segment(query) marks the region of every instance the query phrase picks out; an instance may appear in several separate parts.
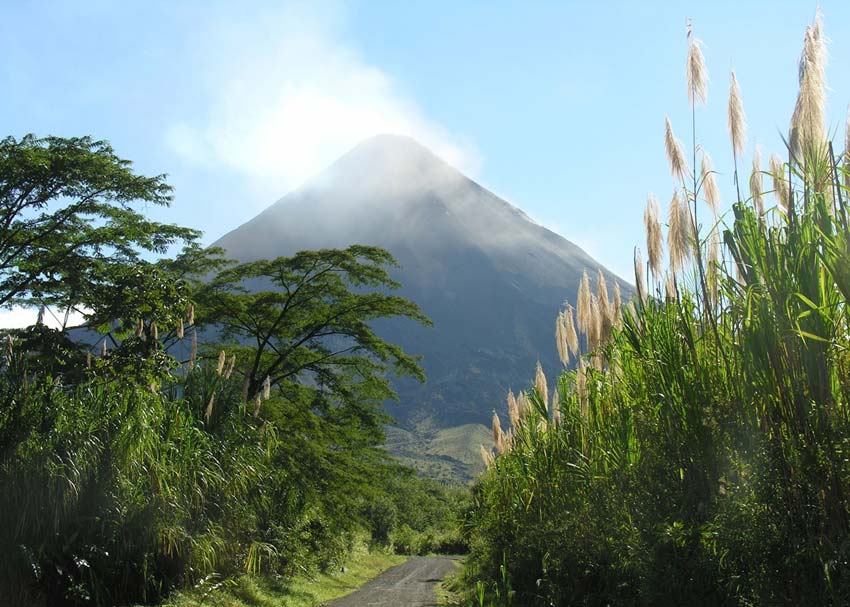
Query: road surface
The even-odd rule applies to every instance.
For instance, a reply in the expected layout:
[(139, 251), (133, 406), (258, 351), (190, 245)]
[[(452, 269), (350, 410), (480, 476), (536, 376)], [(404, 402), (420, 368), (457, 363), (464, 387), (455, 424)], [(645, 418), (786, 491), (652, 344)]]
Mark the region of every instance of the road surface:
[(437, 606), (435, 587), (454, 568), (453, 559), (438, 557), (414, 557), (409, 560), (388, 570), (353, 593), (329, 603), (326, 607), (433, 607)]

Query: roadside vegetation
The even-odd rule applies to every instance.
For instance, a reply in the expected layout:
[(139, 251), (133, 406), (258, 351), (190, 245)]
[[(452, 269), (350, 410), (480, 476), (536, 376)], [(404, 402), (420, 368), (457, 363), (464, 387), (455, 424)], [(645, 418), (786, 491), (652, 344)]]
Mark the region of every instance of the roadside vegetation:
[[(0, 305), (41, 308), (37, 323), (27, 329), (3, 331), (0, 364), (0, 604), (37, 606), (150, 604), (162, 602), (176, 589), (190, 589), (189, 598), (214, 587), (250, 595), (254, 586), (275, 579), (275, 589), (299, 592), (288, 580), (312, 578), (322, 572), (339, 572), (363, 541), (379, 550), (415, 553), (463, 549), (453, 526), (465, 495), (442, 485), (426, 482), (391, 460), (384, 449), (384, 399), (395, 397), (388, 378), (393, 374), (425, 379), (417, 359), (372, 332), (371, 320), (393, 317), (429, 324), (416, 305), (392, 293), (399, 286), (388, 275), (395, 262), (386, 251), (368, 246), (298, 253), (292, 257), (237, 264), (197, 244), (198, 231), (149, 221), (137, 210), (145, 205), (169, 205), (172, 192), (162, 176), (141, 177), (103, 141), (30, 136), (0, 140)], [(382, 555), (373, 567), (360, 555), (354, 572), (376, 571), (394, 559)], [(61, 329), (48, 328), (44, 316), (56, 314)], [(85, 319), (79, 327), (67, 326), (78, 313)]]
[(746, 135), (742, 97), (733, 72), (727, 118), (736, 165), (729, 188), (737, 195), (728, 215), (717, 216), (719, 188), (708, 152), (699, 145), (699, 130), (721, 126), (702, 124), (699, 108), (706, 100), (708, 77), (699, 41), (688, 30), (687, 90), (693, 121), (688, 154), (667, 120), (666, 148), (675, 187), (664, 227), (652, 195), (646, 207), (647, 262), (635, 255), (636, 297), (627, 303), (600, 278), (584, 276), (576, 302), (570, 302), (556, 321), (557, 344), (564, 364), (578, 363), (555, 379), (552, 391), (539, 368), (532, 390), (508, 397), (508, 408), (494, 420), (494, 446), (481, 451), (489, 469), (473, 488), (473, 506), (465, 526), (472, 548), (464, 572), (468, 603), (476, 605), (706, 605), (847, 605), (850, 601), (850, 372), (850, 211), (850, 140), (833, 144), (824, 119), (826, 40), (819, 16), (806, 30), (799, 70), (800, 88), (782, 155), (744, 159)]
[(365, 543), (360, 543), (353, 551), (346, 565), (321, 572), (303, 573), (290, 577), (278, 575), (243, 575), (223, 580), (212, 578), (190, 590), (177, 592), (164, 603), (162, 607), (312, 607), (351, 593), (368, 581), (391, 567), (403, 562), (407, 557), (380, 550), (368, 550)]

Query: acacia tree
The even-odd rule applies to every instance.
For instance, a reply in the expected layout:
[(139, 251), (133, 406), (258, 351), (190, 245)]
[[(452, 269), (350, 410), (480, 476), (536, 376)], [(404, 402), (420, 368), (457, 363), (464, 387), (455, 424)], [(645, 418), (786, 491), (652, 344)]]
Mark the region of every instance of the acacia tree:
[(176, 243), (192, 243), (200, 233), (193, 229), (151, 221), (134, 208), (144, 204), (168, 206), (172, 199), (172, 190), (162, 175), (147, 177), (134, 173), (130, 162), (117, 156), (109, 144), (86, 137), (72, 138), (27, 136), (18, 140), (10, 136), (0, 141), (0, 306), (21, 305), (55, 305), (65, 310), (80, 309), (97, 311), (109, 298), (103, 298), (102, 287), (124, 279), (144, 262), (144, 254), (160, 254)]
[(195, 295), (201, 320), (218, 332), (221, 340), (229, 341), (247, 363), (238, 370), (245, 378), (245, 396), (248, 401), (261, 391), (266, 380), (284, 392), (296, 386), (308, 386), (314, 391), (345, 399), (353, 394), (353, 386), (366, 387), (373, 398), (384, 399), (395, 396), (384, 374), (389, 370), (424, 380), (424, 374), (415, 358), (405, 353), (400, 347), (377, 336), (370, 324), (372, 320), (394, 317), (405, 317), (424, 324), (431, 324), (416, 305), (400, 296), (385, 292), (401, 286), (390, 277), (386, 268), (397, 265), (389, 252), (375, 247), (355, 245), (343, 250), (301, 251), (292, 257), (246, 263), (222, 270), (210, 281), (201, 285)]
[(265, 488), (264, 535), (281, 548), (282, 554), (303, 543), (296, 521), (308, 521), (316, 552), (323, 552), (346, 539), (363, 513), (362, 505), (378, 478), (392, 473), (386, 464), (383, 425), (391, 420), (382, 409), (383, 400), (395, 397), (387, 376), (389, 372), (425, 379), (417, 359), (375, 334), (371, 324), (373, 320), (399, 317), (426, 324), (431, 324), (415, 304), (389, 291), (399, 286), (387, 272), (395, 263), (390, 253), (376, 247), (352, 246), (343, 250), (302, 251), (291, 257), (242, 264), (219, 272), (209, 281), (199, 285), (194, 297), (205, 340), (221, 343), (239, 360), (234, 372), (243, 375), (243, 402), (255, 400), (255, 414), (266, 390), (273, 395), (263, 406), (261, 418), (287, 437), (279, 441), (272, 456), (274, 475)]

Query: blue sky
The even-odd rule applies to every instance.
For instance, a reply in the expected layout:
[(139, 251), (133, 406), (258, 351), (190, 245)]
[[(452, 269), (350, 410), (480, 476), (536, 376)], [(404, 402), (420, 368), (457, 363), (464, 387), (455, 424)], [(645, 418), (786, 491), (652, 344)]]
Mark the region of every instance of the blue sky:
[[(256, 214), (367, 136), (381, 132), (409, 133), (490, 189), (581, 246), (622, 276), (630, 277), (632, 247), (643, 243), (641, 216), (648, 191), (654, 191), (664, 206), (673, 188), (663, 149), (664, 116), (668, 114), (678, 135), (690, 147), (690, 117), (684, 80), (686, 18), (692, 18), (695, 34), (703, 40), (711, 81), (708, 106), (697, 110), (697, 140), (712, 155), (727, 206), (731, 196), (731, 161), (725, 117), (730, 67), (737, 71), (749, 125), (748, 157), (757, 142), (767, 155), (782, 148), (778, 132), (786, 130), (796, 95), (796, 64), (805, 30), (818, 5), (807, 2), (402, 2), (353, 0), (349, 2), (12, 2), (0, 2), (0, 117), (2, 134), (89, 135), (110, 140), (120, 155), (133, 160), (141, 173), (167, 173), (176, 190), (172, 208), (150, 210), (156, 218), (201, 228), (208, 243)], [(850, 2), (821, 2), (829, 44), (830, 124), (841, 142), (850, 90)]]

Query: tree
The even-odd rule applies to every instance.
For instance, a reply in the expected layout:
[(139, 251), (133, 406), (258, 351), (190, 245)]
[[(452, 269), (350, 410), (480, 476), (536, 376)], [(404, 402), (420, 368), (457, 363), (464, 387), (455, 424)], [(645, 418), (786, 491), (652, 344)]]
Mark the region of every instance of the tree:
[(313, 520), (332, 537), (353, 526), (361, 509), (357, 503), (384, 468), (388, 455), (379, 447), (384, 441), (384, 425), (391, 420), (381, 408), (386, 399), (395, 397), (387, 376), (390, 371), (424, 380), (424, 375), (416, 359), (376, 335), (369, 323), (377, 319), (400, 317), (425, 324), (431, 324), (414, 303), (387, 291), (399, 287), (386, 270), (396, 263), (388, 252), (375, 247), (352, 246), (344, 250), (301, 251), (292, 257), (246, 263), (226, 269), (199, 287), (195, 295), (199, 320), (207, 337), (221, 341), (240, 361), (235, 370), (242, 375), (244, 400), (259, 405), (265, 391), (274, 395), (263, 407), (263, 418), (287, 437), (280, 441), (273, 456), (276, 475), (269, 501), (275, 506), (268, 519), (279, 519), (281, 504), (313, 504), (322, 514)]
[(144, 254), (160, 254), (176, 243), (192, 243), (200, 233), (193, 229), (150, 221), (132, 207), (140, 204), (169, 205), (173, 195), (163, 175), (148, 177), (134, 174), (130, 162), (117, 156), (107, 142), (81, 138), (37, 137), (28, 135), (18, 140), (10, 136), (0, 141), (0, 306), (21, 305), (55, 305), (65, 310), (80, 309), (96, 312), (104, 302), (103, 291), (143, 266)]
[(327, 395), (346, 401), (369, 397), (382, 400), (395, 396), (384, 373), (390, 370), (424, 380), (424, 375), (416, 360), (399, 347), (378, 337), (369, 323), (378, 318), (405, 317), (424, 324), (431, 324), (415, 303), (383, 291), (400, 287), (386, 269), (396, 264), (391, 254), (379, 248), (356, 245), (343, 250), (302, 251), (292, 257), (246, 263), (220, 271), (209, 283), (201, 285), (195, 296), (202, 321), (216, 330), (222, 340), (229, 340), (248, 362), (238, 370), (244, 375), (246, 401), (261, 391), (266, 380), (284, 392), (306, 387), (316, 396)]

